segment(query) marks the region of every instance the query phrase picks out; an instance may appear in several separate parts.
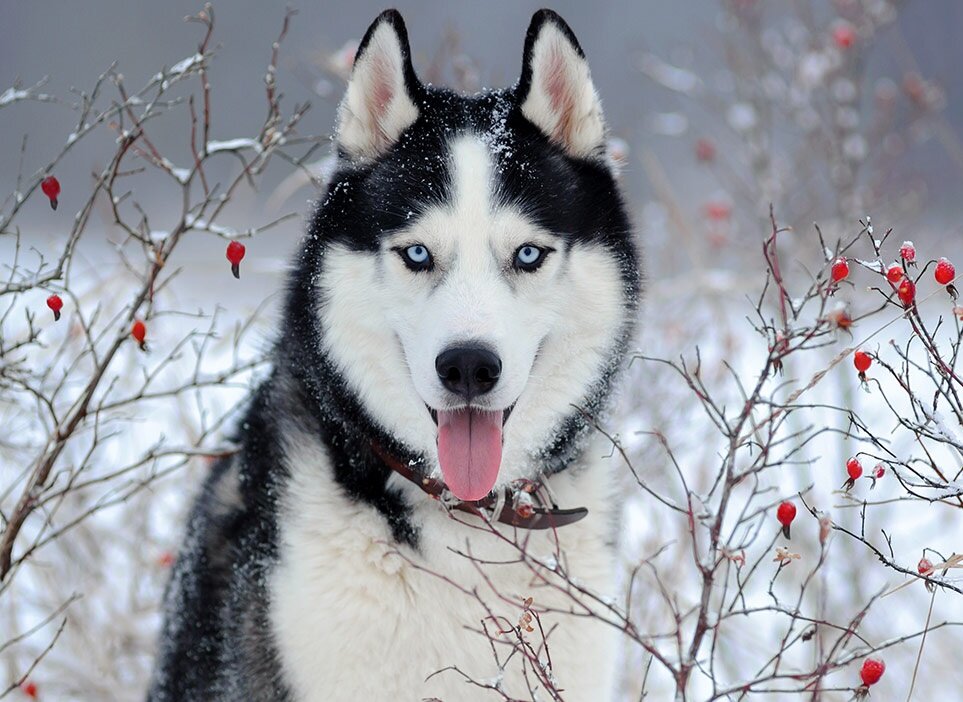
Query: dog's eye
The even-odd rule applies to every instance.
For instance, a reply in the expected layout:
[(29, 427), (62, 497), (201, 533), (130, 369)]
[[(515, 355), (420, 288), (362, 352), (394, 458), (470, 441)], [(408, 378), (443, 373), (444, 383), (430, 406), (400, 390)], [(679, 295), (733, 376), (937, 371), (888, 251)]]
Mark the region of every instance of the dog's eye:
[(516, 269), (529, 272), (537, 270), (544, 261), (551, 249), (539, 247), (532, 244), (524, 244), (516, 250), (513, 264)]
[(414, 271), (425, 271), (432, 269), (432, 259), (430, 253), (426, 247), (419, 244), (415, 244), (402, 249), (398, 249), (398, 252), (407, 267)]

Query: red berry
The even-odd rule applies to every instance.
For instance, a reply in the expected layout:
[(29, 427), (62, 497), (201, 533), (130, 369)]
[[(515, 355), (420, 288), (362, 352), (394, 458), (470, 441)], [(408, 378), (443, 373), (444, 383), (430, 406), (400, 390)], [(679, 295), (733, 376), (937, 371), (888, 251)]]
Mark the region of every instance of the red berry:
[(718, 221), (728, 220), (731, 216), (731, 209), (730, 205), (724, 202), (710, 202), (705, 205), (704, 209), (706, 217), (711, 220)]
[(881, 479), (885, 474), (885, 468), (882, 463), (878, 463), (875, 469), (874, 475), (876, 479)]
[(863, 468), (857, 458), (853, 457), (847, 461), (846, 467), (850, 479), (854, 481), (862, 476)]
[(58, 295), (54, 294), (47, 297), (46, 303), (49, 309), (51, 309), (54, 315), (55, 321), (59, 320), (61, 316), (61, 311), (63, 307), (63, 301)]
[(919, 560), (917, 568), (918, 572), (922, 575), (927, 575), (933, 572), (933, 565), (931, 561), (924, 557)]
[(936, 281), (941, 285), (948, 285), (955, 277), (955, 268), (951, 262), (945, 258), (941, 258), (937, 264), (934, 273)]
[(908, 278), (905, 278), (900, 284), (897, 289), (897, 293), (900, 301), (905, 307), (909, 307), (914, 303), (915, 299), (916, 286), (914, 282)]
[(226, 258), (231, 264), (231, 268), (233, 276), (239, 279), (239, 265), (246, 253), (246, 249), (244, 245), (237, 241), (231, 241), (228, 245), (226, 251)]
[(846, 278), (850, 273), (848, 263), (845, 257), (840, 257), (833, 262), (831, 269), (831, 278), (834, 283), (838, 282)]
[(131, 336), (138, 344), (142, 350), (146, 350), (145, 337), (146, 339), (146, 326), (144, 322), (140, 320), (135, 320), (132, 325), (131, 330)]
[(38, 689), (37, 684), (31, 681), (27, 681), (21, 684), (21, 691), (28, 697), (32, 699), (37, 699), (38, 695)]
[(713, 142), (706, 138), (701, 138), (697, 140), (695, 147), (695, 153), (698, 161), (706, 163), (714, 161), (716, 154), (716, 148)]
[(832, 31), (832, 37), (837, 47), (841, 49), (848, 49), (854, 44), (856, 36), (855, 30), (849, 23), (841, 21), (835, 25)]
[(916, 254), (915, 246), (912, 241), (904, 241), (901, 246), (900, 251), (900, 256), (909, 263), (915, 262)]
[(878, 658), (868, 658), (864, 661), (860, 672), (860, 676), (863, 682), (867, 686), (871, 686), (878, 682), (882, 676), (885, 670), (885, 664), (883, 660)]
[(860, 373), (865, 373), (870, 368), (872, 361), (870, 356), (862, 350), (857, 350), (854, 355), (854, 365)]
[(61, 191), (61, 187), (58, 180), (53, 176), (48, 176), (42, 180), (41, 185), (42, 192), (49, 198), (52, 209), (56, 210), (58, 205), (58, 197)]
[(784, 501), (778, 506), (776, 515), (779, 522), (783, 527), (782, 531), (786, 538), (790, 538), (790, 526), (796, 515), (797, 511), (796, 507), (791, 501)]
[(894, 285), (900, 281), (904, 275), (902, 267), (897, 263), (893, 263), (887, 268), (886, 273), (887, 280)]

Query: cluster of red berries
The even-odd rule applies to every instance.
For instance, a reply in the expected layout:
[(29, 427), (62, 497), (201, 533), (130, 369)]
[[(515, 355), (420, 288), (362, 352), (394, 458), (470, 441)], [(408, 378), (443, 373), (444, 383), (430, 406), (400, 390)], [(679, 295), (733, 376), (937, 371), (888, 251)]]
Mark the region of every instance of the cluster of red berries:
[[(848, 477), (842, 486), (842, 489), (849, 490), (854, 486), (856, 481), (863, 476), (864, 470), (860, 461), (854, 456), (847, 460), (846, 469)], [(886, 471), (885, 466), (881, 463), (877, 463), (868, 477), (872, 480), (872, 484), (871, 489), (875, 487), (876, 481), (884, 477)]]
[[(904, 268), (898, 263), (893, 263), (887, 268), (886, 273), (887, 280), (896, 288), (897, 296), (904, 307), (910, 307), (915, 301), (916, 286), (914, 281), (905, 275)], [(952, 283), (956, 276), (954, 264), (943, 256), (937, 263), (934, 270), (934, 278), (938, 284), (946, 287), (949, 294), (955, 299), (958, 293)], [(904, 241), (900, 248), (900, 256), (906, 267), (916, 267), (916, 250), (912, 241)]]
[[(915, 268), (917, 252), (912, 241), (905, 241), (900, 246), (899, 253), (901, 261), (890, 264), (883, 273), (904, 308), (910, 308), (915, 304), (917, 288), (915, 281), (906, 274), (909, 268)], [(955, 267), (951, 261), (944, 257), (937, 261), (934, 271), (934, 278), (939, 285), (945, 286), (951, 297), (955, 300), (958, 294), (953, 282), (956, 276)], [(849, 261), (841, 256), (833, 260), (830, 269), (830, 281), (829, 295), (834, 292), (837, 284), (846, 279), (850, 273)], [(866, 361), (857, 361), (857, 369), (859, 364)], [(866, 371), (860, 370), (861, 375)]]

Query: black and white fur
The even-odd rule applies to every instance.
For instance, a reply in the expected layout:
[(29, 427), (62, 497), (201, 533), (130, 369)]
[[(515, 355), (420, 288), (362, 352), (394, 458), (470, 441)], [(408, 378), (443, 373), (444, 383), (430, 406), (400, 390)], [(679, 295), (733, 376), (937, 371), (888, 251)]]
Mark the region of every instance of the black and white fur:
[[(216, 464), (196, 503), (166, 599), (166, 619), (149, 700), (500, 700), (499, 694), (468, 685), (455, 671), (428, 677), (448, 665), (478, 679), (499, 679), (506, 695), (527, 697), (519, 655), (500, 673), (486, 638), (474, 631), (486, 615), (475, 600), (440, 577), (481, 593), (498, 614), (517, 620), (519, 611), (494, 594), (568, 611), (571, 604), (548, 587), (534, 587), (526, 565), (496, 565), (480, 570), (456, 550), (493, 562), (518, 560), (518, 553), (491, 534), (454, 521), (442, 505), (391, 471), (372, 450), (372, 441), (437, 478), (437, 428), (428, 409), (449, 407), (454, 400), (439, 381), (433, 362), (444, 347), (466, 339), (478, 340), (501, 356), (502, 373), (495, 388), (481, 399), (487, 409), (513, 408), (503, 428), (503, 452), (497, 487), (521, 477), (545, 481), (562, 507), (588, 506), (589, 517), (557, 531), (525, 532), (528, 555), (547, 560), (559, 545), (572, 578), (603, 596), (613, 591), (612, 529), (617, 508), (605, 445), (591, 433), (585, 416), (602, 410), (632, 331), (640, 285), (632, 231), (605, 152), (605, 126), (585, 57), (569, 27), (553, 11), (536, 12), (526, 37), (521, 78), (513, 88), (466, 96), (421, 84), (412, 66), (407, 34), (399, 13), (387, 10), (364, 36), (338, 117), (339, 166), (311, 222), (293, 271), (271, 374), (255, 393), (238, 430), (239, 454)], [(614, 678), (614, 631), (589, 617), (545, 615), (554, 672), (567, 700), (605, 700)], [(525, 243), (553, 249), (536, 272), (514, 269), (512, 256)], [(432, 251), (432, 271), (410, 271), (398, 251), (417, 243)]]

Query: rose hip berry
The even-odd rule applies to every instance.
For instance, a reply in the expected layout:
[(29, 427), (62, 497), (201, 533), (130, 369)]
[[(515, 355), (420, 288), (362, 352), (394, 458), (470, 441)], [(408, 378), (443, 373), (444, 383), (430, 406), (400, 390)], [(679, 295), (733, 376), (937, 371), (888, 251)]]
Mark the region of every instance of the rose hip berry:
[(875, 468), (874, 473), (874, 477), (877, 479), (881, 479), (885, 474), (885, 467), (880, 462)]
[(63, 302), (59, 295), (53, 294), (48, 297), (46, 301), (47, 307), (53, 311), (55, 321), (59, 321), (61, 317), (61, 311), (63, 307)]
[(854, 28), (848, 22), (840, 22), (832, 29), (832, 38), (837, 47), (843, 50), (851, 48), (855, 41), (856, 35)]
[(32, 681), (26, 681), (21, 684), (21, 690), (25, 696), (31, 699), (37, 699), (38, 695), (38, 688), (37, 684)]
[(900, 255), (903, 260), (911, 264), (915, 262), (916, 256), (916, 252), (915, 245), (910, 241), (904, 241), (900, 248)]
[(855, 368), (859, 371), (860, 375), (864, 374), (871, 366), (872, 360), (870, 356), (865, 352), (861, 350), (857, 350), (854, 355), (853, 359)]
[(935, 268), (934, 273), (935, 278), (938, 283), (947, 287), (948, 292), (955, 300), (957, 296), (956, 288), (951, 284), (955, 277), (955, 268), (951, 262), (945, 258), (941, 258), (938, 262)]
[(861, 477), (863, 473), (862, 465), (856, 457), (851, 457), (846, 464), (847, 473), (849, 477), (843, 485), (842, 489), (847, 490), (851, 489), (855, 484), (855, 481)]
[(878, 658), (867, 658), (863, 663), (860, 673), (861, 680), (867, 687), (876, 684), (882, 676), (885, 670), (885, 664), (883, 660)]
[(831, 268), (831, 278), (834, 283), (836, 283), (848, 277), (850, 271), (848, 263), (845, 257), (840, 257), (835, 260)]
[(705, 216), (710, 220), (718, 222), (722, 221), (726, 221), (730, 219), (732, 212), (732, 208), (728, 203), (719, 201), (714, 201), (705, 204), (704, 209)]
[(236, 279), (239, 279), (239, 265), (246, 253), (246, 247), (241, 243), (237, 241), (231, 241), (228, 245), (226, 251), (226, 258), (231, 264), (231, 269), (232, 273)]
[(41, 181), (41, 191), (47, 196), (50, 201), (50, 204), (53, 210), (56, 210), (58, 205), (58, 198), (61, 191), (61, 187), (59, 181), (53, 176), (48, 176)]
[(716, 153), (716, 148), (713, 142), (706, 138), (701, 138), (697, 140), (695, 147), (695, 154), (698, 161), (705, 163), (711, 162), (715, 159)]
[(914, 282), (908, 278), (905, 278), (900, 284), (897, 289), (897, 294), (900, 301), (904, 307), (909, 307), (913, 305), (915, 301), (916, 286)]
[(137, 343), (141, 350), (145, 351), (147, 350), (146, 343), (146, 326), (144, 322), (140, 320), (135, 320), (132, 325), (130, 335)]
[(793, 503), (789, 501), (784, 501), (778, 506), (776, 515), (779, 522), (782, 526), (782, 533), (787, 539), (790, 538), (790, 527), (797, 513), (797, 509)]
[(886, 269), (886, 277), (889, 282), (895, 285), (903, 278), (904, 274), (903, 270), (900, 264), (894, 262)]
[(934, 275), (937, 282), (942, 285), (946, 285), (952, 281), (955, 277), (955, 267), (946, 257), (940, 259), (935, 268)]
[[(918, 563), (917, 568), (919, 574), (925, 576), (930, 576), (934, 574), (934, 565), (929, 559), (923, 556)], [(935, 592), (936, 584), (929, 581), (925, 581), (925, 587), (930, 592)]]

